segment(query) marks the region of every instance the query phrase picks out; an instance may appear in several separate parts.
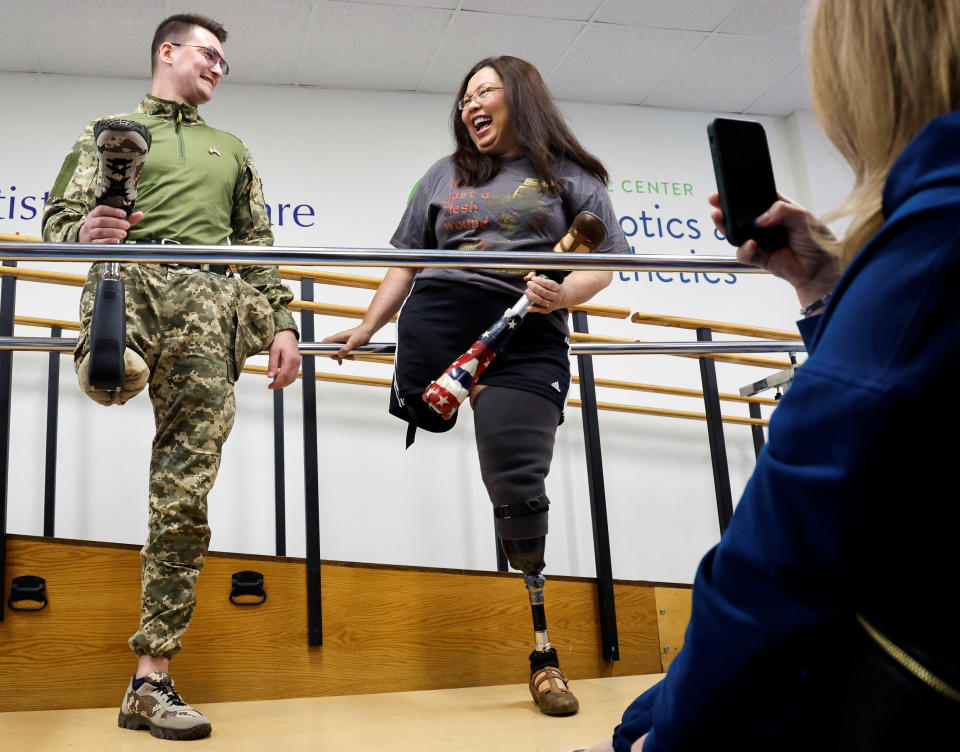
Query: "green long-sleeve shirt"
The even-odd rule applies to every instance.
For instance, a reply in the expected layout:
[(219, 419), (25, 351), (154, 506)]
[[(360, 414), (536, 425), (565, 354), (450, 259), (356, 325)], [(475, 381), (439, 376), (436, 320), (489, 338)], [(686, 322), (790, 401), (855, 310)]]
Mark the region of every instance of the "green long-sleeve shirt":
[[(147, 95), (134, 113), (110, 116), (142, 122), (151, 131), (152, 145), (139, 180), (136, 209), (144, 212), (144, 218), (130, 229), (127, 240), (158, 240), (166, 238), (188, 244), (219, 245), (228, 243), (267, 246), (273, 243), (261, 182), (247, 147), (233, 135), (207, 126), (194, 106)], [(43, 215), (43, 238), (49, 241), (76, 242), (81, 225), (95, 205), (94, 188), (99, 161), (93, 134), (94, 121), (89, 124), (66, 158), (50, 194)], [(293, 297), (274, 266), (240, 265), (240, 277), (262, 293), (273, 307), (276, 331), (297, 329), (287, 305)]]

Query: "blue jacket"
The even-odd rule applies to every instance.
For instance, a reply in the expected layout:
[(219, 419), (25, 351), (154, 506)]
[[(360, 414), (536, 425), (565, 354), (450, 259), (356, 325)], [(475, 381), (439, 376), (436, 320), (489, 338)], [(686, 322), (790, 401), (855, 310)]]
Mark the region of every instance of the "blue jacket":
[(767, 444), (722, 539), (701, 561), (694, 581), (692, 614), (684, 644), (665, 678), (629, 706), (614, 734), (615, 751), (628, 751), (632, 741), (649, 731), (644, 752), (722, 748), (726, 739), (755, 737), (794, 704), (805, 705), (806, 676), (845, 648), (838, 641), (858, 612), (954, 686), (960, 686), (960, 642), (955, 614), (960, 528), (954, 441), (942, 438), (960, 428), (960, 400), (956, 395), (960, 364), (960, 115), (960, 110), (934, 119), (903, 150), (890, 172), (883, 194), (884, 225), (856, 256), (839, 282), (822, 316), (800, 322), (809, 355), (771, 420)]

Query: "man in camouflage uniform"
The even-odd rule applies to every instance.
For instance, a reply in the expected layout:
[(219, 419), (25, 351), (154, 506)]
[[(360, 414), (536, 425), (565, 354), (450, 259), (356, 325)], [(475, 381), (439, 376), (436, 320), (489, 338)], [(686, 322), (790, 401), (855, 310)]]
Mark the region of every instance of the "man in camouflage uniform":
[[(180, 699), (169, 676), (169, 659), (178, 651), (195, 604), (195, 581), (205, 559), (210, 536), (206, 499), (217, 473), (223, 444), (232, 427), (235, 407), (233, 385), (247, 355), (268, 346), (270, 389), (282, 388), (295, 380), (300, 360), (295, 323), (286, 306), (292, 297), (273, 266), (241, 266), (239, 279), (210, 267), (155, 263), (121, 264), (126, 298), (126, 376), (120, 392), (92, 390), (86, 378), (92, 308), (103, 264), (93, 264), (81, 300), (81, 330), (74, 358), (83, 391), (104, 404), (122, 404), (149, 383), (157, 429), (152, 448), (149, 494), (149, 537), (143, 549), (141, 626), (128, 642), (140, 660), (121, 707), (119, 724), (128, 728), (149, 728), (156, 737), (179, 739), (199, 738), (210, 734), (209, 720)], [(227, 35), (222, 26), (201, 16), (179, 15), (166, 19), (157, 29), (152, 45), (153, 87), (136, 112), (115, 117), (137, 121), (150, 129), (152, 145), (140, 178), (136, 212), (127, 217), (123, 210), (93, 203), (98, 157), (91, 123), (64, 162), (44, 212), (43, 232), (45, 240), (111, 243), (174, 241), (189, 244), (272, 244), (273, 238), (258, 176), (247, 148), (233, 135), (208, 127), (197, 113), (197, 105), (209, 101), (220, 78), (228, 72), (221, 45)]]

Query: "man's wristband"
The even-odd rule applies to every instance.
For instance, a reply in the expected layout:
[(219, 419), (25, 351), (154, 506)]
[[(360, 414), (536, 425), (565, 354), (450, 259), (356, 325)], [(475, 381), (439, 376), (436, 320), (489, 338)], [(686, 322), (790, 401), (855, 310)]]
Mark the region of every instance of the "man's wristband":
[(832, 295), (832, 291), (831, 291), (808, 305), (800, 309), (800, 314), (805, 318), (821, 311), (825, 307), (827, 302)]

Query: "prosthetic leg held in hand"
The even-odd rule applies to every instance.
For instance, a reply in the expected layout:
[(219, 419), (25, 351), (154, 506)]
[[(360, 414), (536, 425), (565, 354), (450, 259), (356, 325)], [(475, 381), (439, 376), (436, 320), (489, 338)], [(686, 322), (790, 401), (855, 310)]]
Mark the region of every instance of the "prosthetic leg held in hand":
[[(105, 262), (103, 275), (97, 287), (89, 339), (89, 351), (77, 368), (82, 389), (96, 401), (106, 405), (123, 403), (143, 389), (149, 376), (146, 364), (138, 354), (126, 347), (125, 295), (118, 262)], [(145, 126), (135, 121), (119, 119), (102, 119), (95, 124), (94, 132), (100, 163), (95, 192), (96, 203), (123, 209), (128, 217), (133, 211), (137, 193), (137, 183), (151, 144), (151, 134)]]
[[(488, 328), (470, 348), (452, 363), (450, 367), (425, 390), (421, 398), (445, 419), (449, 419), (469, 395), (472, 387), (499, 352), (505, 348), (513, 333), (528, 313), (529, 300), (525, 293), (514, 305), (507, 309), (501, 317)], [(592, 252), (606, 240), (606, 228), (602, 220), (590, 212), (584, 211), (577, 215), (569, 230), (554, 247), (554, 252)]]
[[(535, 646), (530, 656), (530, 693), (543, 714), (569, 715), (578, 712), (579, 702), (568, 686), (568, 680), (560, 668), (557, 654), (549, 642), (544, 605), (544, 559), (549, 501), (545, 493), (544, 480), (549, 470), (560, 409), (545, 397), (521, 390), (487, 386), (474, 400), (474, 423), (482, 476), (493, 504), (497, 534), (510, 565), (523, 573), (532, 612)], [(498, 352), (502, 351), (515, 329), (526, 315), (529, 302), (525, 294), (423, 393), (423, 400), (448, 420), (468, 396), (473, 386)], [(576, 216), (570, 229), (554, 248), (556, 252), (590, 252), (601, 246), (606, 237), (606, 229), (601, 219), (587, 211)]]

